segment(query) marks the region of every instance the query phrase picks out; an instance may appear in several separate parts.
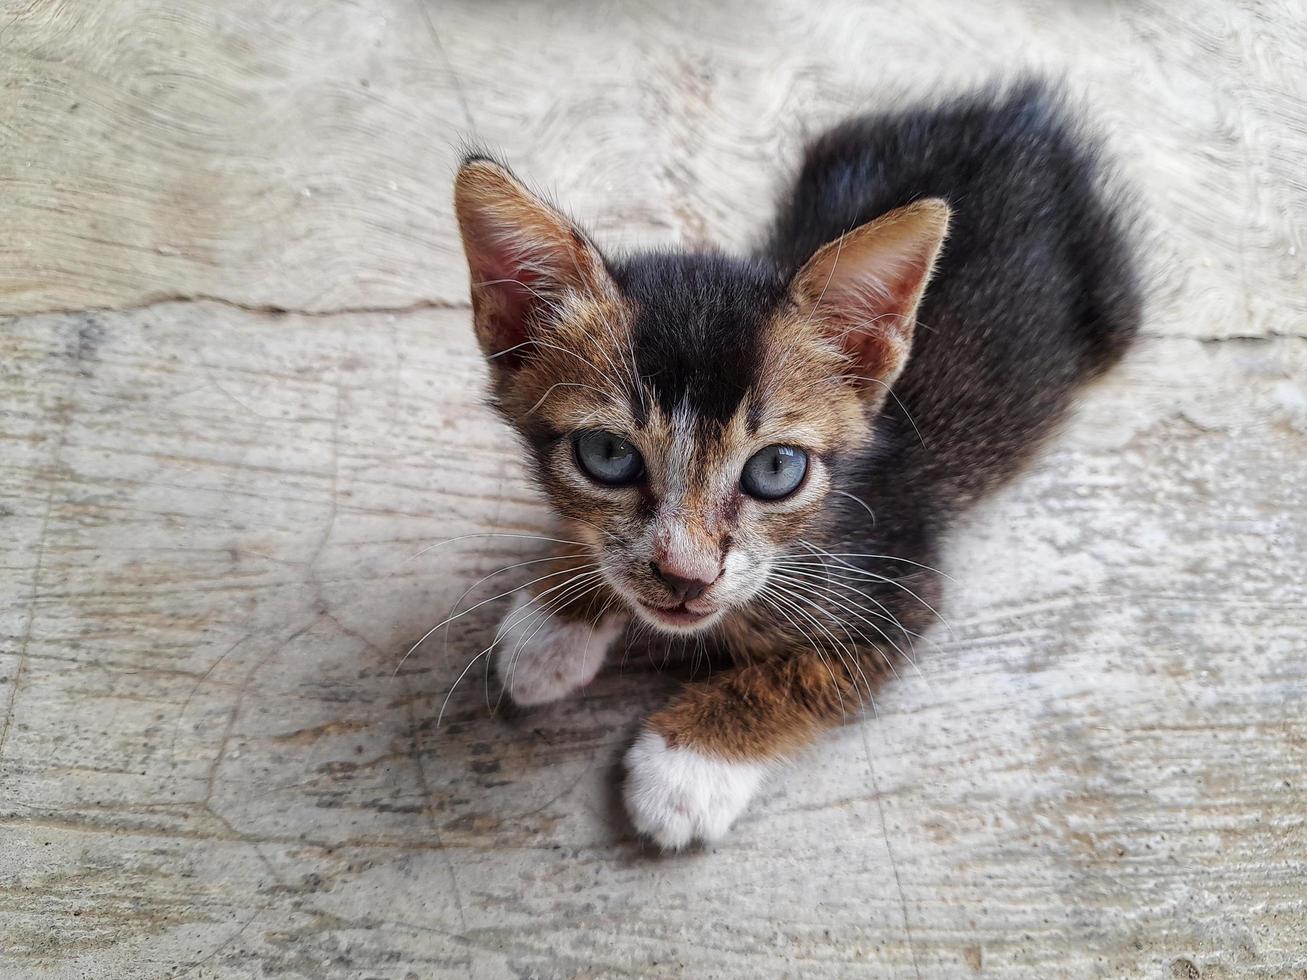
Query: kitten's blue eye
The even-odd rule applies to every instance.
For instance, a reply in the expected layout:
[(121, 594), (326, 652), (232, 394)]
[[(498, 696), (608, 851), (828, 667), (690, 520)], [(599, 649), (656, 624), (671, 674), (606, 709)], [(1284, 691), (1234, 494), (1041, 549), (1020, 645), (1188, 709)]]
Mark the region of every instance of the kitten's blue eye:
[(752, 456), (744, 466), (740, 480), (742, 489), (751, 496), (766, 500), (777, 500), (794, 492), (802, 482), (807, 471), (808, 457), (804, 451), (796, 447), (781, 445), (774, 445), (765, 448)]
[(587, 431), (575, 437), (575, 454), (579, 467), (593, 479), (608, 485), (623, 485), (633, 483), (645, 473), (643, 460), (637, 449), (621, 436), (605, 431)]

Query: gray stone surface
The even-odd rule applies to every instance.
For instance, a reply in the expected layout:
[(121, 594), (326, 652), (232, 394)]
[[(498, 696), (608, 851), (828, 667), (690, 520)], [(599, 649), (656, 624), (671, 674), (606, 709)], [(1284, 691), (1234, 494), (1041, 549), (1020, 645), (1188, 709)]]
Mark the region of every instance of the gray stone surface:
[[(109, 4), (20, 3), (0, 11), (0, 640), (0, 974), (7, 978), (590, 976), (1124, 977), (1307, 977), (1307, 567), (1306, 16), (1298, 3), (763, 3), (152, 2)], [(1144, 342), (1119, 372), (1095, 389), (1046, 457), (955, 539), (946, 616), (907, 675), (877, 698), (876, 717), (840, 731), (802, 759), (719, 847), (660, 859), (633, 841), (616, 800), (617, 761), (639, 718), (677, 683), (654, 650), (635, 648), (575, 701), (513, 717), (488, 711), (479, 661), (441, 710), (455, 677), (489, 641), (502, 602), (486, 602), (400, 663), (405, 651), (480, 577), (542, 553), (527, 536), (550, 530), (506, 433), (483, 408), (448, 188), (461, 137), (486, 141), (590, 223), (603, 244), (750, 240), (805, 133), (851, 110), (956, 86), (1028, 65), (1063, 74), (1086, 97), (1144, 205), (1153, 299)], [(477, 586), (465, 607), (529, 577), (526, 565)]]

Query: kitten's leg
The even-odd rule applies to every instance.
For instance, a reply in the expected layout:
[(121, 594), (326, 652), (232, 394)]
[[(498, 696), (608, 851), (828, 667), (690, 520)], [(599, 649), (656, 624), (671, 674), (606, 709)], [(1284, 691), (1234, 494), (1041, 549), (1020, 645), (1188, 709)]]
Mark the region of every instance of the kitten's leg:
[(497, 676), (513, 703), (525, 706), (544, 704), (563, 697), (592, 680), (601, 666), (609, 648), (622, 630), (628, 617), (626, 610), (588, 571), (589, 560), (584, 556), (561, 555), (548, 576), (516, 593), (512, 608), (501, 623), (494, 648), (494, 663)]
[(627, 809), (636, 828), (666, 849), (677, 849), (695, 841), (721, 838), (744, 810), (769, 773), (825, 729), (839, 724), (844, 717), (855, 717), (877, 675), (868, 657), (852, 665), (838, 665), (809, 651), (719, 673), (705, 682), (688, 685), (664, 708), (651, 716), (625, 758), (628, 772), (624, 793)]

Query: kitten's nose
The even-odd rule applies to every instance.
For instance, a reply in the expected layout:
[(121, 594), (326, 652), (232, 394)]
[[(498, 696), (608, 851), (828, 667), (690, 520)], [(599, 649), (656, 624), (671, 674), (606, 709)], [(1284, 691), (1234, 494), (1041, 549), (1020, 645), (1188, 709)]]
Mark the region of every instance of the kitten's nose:
[(650, 561), (650, 568), (656, 578), (663, 582), (675, 598), (682, 602), (699, 598), (713, 582), (679, 575), (666, 566)]

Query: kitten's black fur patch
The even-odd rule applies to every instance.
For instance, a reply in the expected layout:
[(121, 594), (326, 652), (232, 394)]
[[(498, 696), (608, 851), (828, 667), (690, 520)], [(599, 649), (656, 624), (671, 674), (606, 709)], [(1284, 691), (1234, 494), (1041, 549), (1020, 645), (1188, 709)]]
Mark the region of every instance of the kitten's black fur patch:
[(666, 253), (646, 253), (621, 261), (609, 261), (610, 273), (636, 312), (632, 340), (637, 370), (654, 392), (663, 412), (670, 416), (684, 398), (696, 418), (721, 425), (734, 415), (743, 396), (753, 383), (760, 359), (759, 340), (762, 327), (786, 294), (786, 281), (771, 262), (739, 259), (715, 253)]

